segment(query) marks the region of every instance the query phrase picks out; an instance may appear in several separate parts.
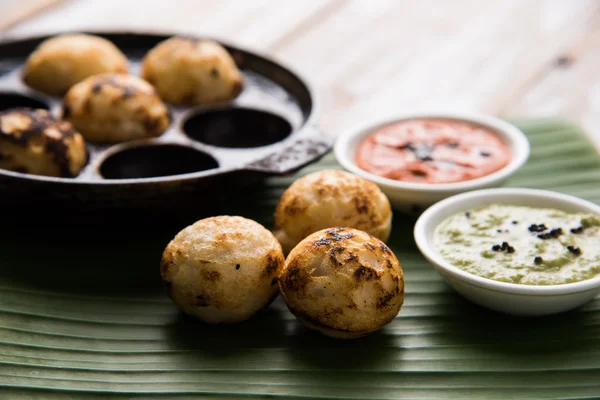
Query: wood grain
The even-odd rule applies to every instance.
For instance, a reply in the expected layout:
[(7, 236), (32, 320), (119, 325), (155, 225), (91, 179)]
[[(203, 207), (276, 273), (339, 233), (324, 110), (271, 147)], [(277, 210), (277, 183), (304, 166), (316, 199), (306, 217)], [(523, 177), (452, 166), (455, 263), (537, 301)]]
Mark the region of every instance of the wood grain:
[(9, 34), (14, 35), (44, 33), (69, 30), (86, 30), (115, 29), (178, 32), (189, 33), (211, 36), (243, 46), (263, 51), (308, 19), (312, 18), (328, 5), (329, 1), (311, 0), (299, 2), (291, 2), (283, 8), (274, 0), (255, 0), (251, 1), (229, 0), (214, 1), (210, 0), (147, 1), (141, 0), (106, 0), (101, 2), (92, 0), (80, 0), (67, 2), (10, 30)]
[(20, 0), (18, 1), (6, 1), (0, 2), (0, 31), (7, 29), (13, 25), (33, 16), (59, 3), (64, 0)]
[(171, 1), (153, 0), (107, 1), (79, 0), (66, 2), (11, 28), (7, 34), (16, 35), (87, 29), (120, 29), (188, 32), (212, 36), (276, 56), (305, 75), (318, 90), (323, 105), (321, 123), (323, 130), (334, 136), (344, 130), (380, 116), (418, 109), (444, 108), (475, 110), (503, 116), (550, 115), (567, 117), (585, 126), (600, 144), (600, 132), (595, 127), (600, 120), (600, 92), (594, 72), (600, 69), (599, 38), (600, 2), (593, 0), (491, 0), (487, 2), (426, 0), (416, 2), (407, 0), (313, 0), (283, 3), (275, 0)]
[(595, 16), (595, 29), (544, 66), (542, 73), (525, 88), (515, 102), (507, 105), (506, 109), (502, 110), (502, 114), (513, 115), (543, 116), (554, 115), (565, 115), (578, 122), (594, 140), (598, 150), (600, 151), (600, 82), (598, 75), (600, 64), (600, 16), (597, 12)]
[[(476, 110), (497, 114), (502, 110), (504, 105), (519, 97), (523, 86), (571, 43), (580, 39), (592, 25), (590, 8), (597, 8), (599, 3), (582, 1), (565, 10), (562, 2), (527, 2), (530, 8), (524, 9), (523, 2), (479, 2), (475, 8), (472, 2), (452, 2), (455, 12), (448, 14), (434, 12), (436, 1), (428, 2), (424, 1), (409, 7), (398, 7), (396, 1), (387, 9), (388, 2), (378, 2), (381, 15), (364, 15), (361, 10), (342, 10), (320, 27), (301, 38), (280, 54), (283, 59), (296, 60), (320, 86), (327, 112), (323, 118), (324, 130), (337, 132), (354, 126), (357, 122), (418, 108), (446, 108)], [(363, 27), (354, 31), (356, 36), (345, 34), (329, 39), (341, 23), (338, 19), (356, 19), (358, 15), (344, 15), (343, 12), (361, 14)], [(322, 38), (321, 48), (313, 50), (320, 63), (301, 58), (300, 54), (307, 53), (318, 37)], [(344, 41), (353, 45), (343, 47)]]

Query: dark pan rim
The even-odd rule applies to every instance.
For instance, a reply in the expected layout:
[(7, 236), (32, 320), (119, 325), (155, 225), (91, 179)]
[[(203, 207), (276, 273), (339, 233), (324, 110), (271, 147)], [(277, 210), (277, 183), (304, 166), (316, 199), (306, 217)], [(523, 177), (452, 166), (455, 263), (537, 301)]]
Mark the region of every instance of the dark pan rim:
[[(268, 146), (281, 146), (281, 149), (275, 148), (273, 152), (264, 156), (267, 157), (282, 150), (284, 146), (301, 137), (303, 131), (309, 131), (316, 126), (316, 121), (320, 107), (319, 100), (313, 87), (303, 75), (286, 64), (252, 48), (240, 47), (231, 44), (218, 38), (182, 31), (174, 31), (168, 32), (160, 30), (153, 30), (147, 29), (135, 31), (109, 28), (102, 30), (64, 30), (28, 35), (6, 35), (0, 39), (0, 47), (22, 41), (35, 40), (44, 40), (57, 35), (69, 33), (84, 33), (94, 35), (162, 36), (166, 39), (173, 36), (182, 36), (213, 40), (232, 50), (243, 52), (259, 58), (284, 70), (293, 76), (304, 86), (310, 97), (311, 103), (311, 108), (307, 118), (299, 128), (292, 131), (290, 135), (282, 141)], [(29, 174), (0, 169), (0, 175), (24, 181), (38, 181), (78, 186), (97, 185), (120, 185), (143, 184), (185, 181), (216, 175), (245, 170), (244, 164), (237, 167), (222, 167), (201, 171), (182, 174), (158, 177), (118, 179), (82, 180), (72, 178), (56, 177)], [(260, 156), (250, 162), (260, 161)]]

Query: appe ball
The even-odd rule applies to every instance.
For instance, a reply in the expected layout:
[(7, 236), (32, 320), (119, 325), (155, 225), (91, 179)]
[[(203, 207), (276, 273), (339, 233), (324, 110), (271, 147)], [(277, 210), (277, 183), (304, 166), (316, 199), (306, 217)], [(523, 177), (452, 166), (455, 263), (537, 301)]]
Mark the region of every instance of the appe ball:
[(307, 326), (329, 336), (339, 338), (353, 338), (367, 335), (379, 329), (396, 317), (401, 308), (404, 298), (404, 282), (402, 269), (396, 257), (384, 243), (367, 233), (351, 228), (329, 228), (312, 234), (299, 243), (288, 256), (279, 279), (280, 291), (290, 311)]
[(128, 70), (127, 58), (113, 43), (101, 37), (84, 34), (65, 34), (50, 38), (42, 42), (28, 58), (24, 67), (22, 78), (28, 86), (50, 95), (62, 95), (74, 84), (92, 75), (109, 72), (124, 73)]
[(296, 181), (283, 193), (275, 212), (275, 234), (280, 241), (286, 254), (303, 239), (312, 233), (328, 227), (352, 227), (366, 232), (384, 241), (388, 240), (391, 229), (392, 213), (389, 201), (380, 189), (375, 184), (350, 173), (336, 170), (325, 170), (310, 174)]
[(168, 103), (193, 105), (215, 103), (234, 99), (242, 90), (242, 75), (231, 56), (224, 47), (214, 41), (199, 39), (178, 37), (174, 37), (160, 43), (148, 52), (142, 62), (142, 77), (155, 86), (161, 98)]
[(79, 174), (87, 162), (87, 154), (83, 138), (68, 122), (55, 119), (44, 109), (15, 108), (0, 113), (0, 168), (17, 172), (56, 177), (73, 177)]
[(160, 267), (161, 275), (169, 296), (183, 312), (199, 318), (208, 323), (232, 323), (246, 320), (271, 302), (278, 294), (277, 278), (284, 262), (281, 246), (271, 232), (256, 222), (242, 217), (230, 216), (219, 216), (200, 220), (177, 234), (164, 251)]
[(168, 127), (170, 123), (170, 115), (167, 107), (156, 93), (153, 87), (142, 79), (131, 75), (107, 73), (91, 76), (73, 86), (67, 93), (64, 99), (63, 117), (71, 122), (87, 140), (102, 143), (114, 143), (155, 137), (161, 135)]

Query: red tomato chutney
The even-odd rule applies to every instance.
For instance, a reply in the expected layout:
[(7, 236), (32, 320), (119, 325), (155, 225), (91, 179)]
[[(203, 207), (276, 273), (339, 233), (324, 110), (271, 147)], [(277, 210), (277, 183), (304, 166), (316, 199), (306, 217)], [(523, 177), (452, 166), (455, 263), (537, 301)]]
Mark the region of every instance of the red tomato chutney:
[(483, 127), (460, 121), (436, 119), (413, 119), (394, 123), (380, 128), (360, 143), (355, 158), (357, 166), (366, 171), (387, 178), (402, 181), (428, 183), (446, 183), (466, 181), (490, 174), (506, 166), (511, 158), (510, 150), (494, 132)]

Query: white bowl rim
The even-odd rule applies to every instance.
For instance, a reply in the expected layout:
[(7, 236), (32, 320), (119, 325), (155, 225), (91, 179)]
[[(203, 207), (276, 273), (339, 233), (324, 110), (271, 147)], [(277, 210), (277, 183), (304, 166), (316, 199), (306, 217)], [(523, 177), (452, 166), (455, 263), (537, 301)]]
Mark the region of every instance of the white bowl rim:
[[(453, 265), (439, 254), (434, 248), (429, 238), (434, 235), (429, 235), (426, 229), (427, 222), (449, 207), (470, 200), (478, 198), (484, 198), (497, 195), (520, 196), (542, 199), (552, 199), (565, 202), (588, 213), (590, 208), (593, 213), (600, 216), (600, 205), (574, 196), (547, 190), (519, 188), (493, 188), (473, 191), (452, 196), (445, 199), (428, 208), (418, 219), (414, 228), (414, 236), (417, 246), (422, 254), (437, 268), (454, 277), (472, 285), (499, 292), (533, 296), (546, 295), (563, 295), (583, 292), (600, 288), (600, 274), (590, 279), (576, 282), (558, 285), (529, 285), (501, 282), (478, 276), (465, 271)], [(472, 207), (464, 207), (465, 211)]]
[[(403, 114), (396, 114), (392, 117), (380, 119), (367, 123), (344, 132), (337, 138), (334, 147), (334, 153), (339, 163), (347, 170), (357, 175), (381, 185), (397, 188), (430, 192), (455, 192), (472, 190), (480, 187), (484, 187), (505, 180), (525, 164), (529, 156), (530, 150), (530, 145), (524, 133), (515, 126), (499, 118), (485, 114), (447, 111), (420, 111)], [(512, 158), (506, 166), (490, 174), (477, 178), (460, 182), (444, 183), (419, 183), (399, 181), (379, 176), (366, 171), (358, 167), (354, 161), (354, 155), (349, 146), (352, 140), (358, 136), (366, 136), (380, 127), (411, 119), (451, 119), (485, 126), (492, 130), (502, 134), (502, 139), (507, 139), (512, 152)]]

